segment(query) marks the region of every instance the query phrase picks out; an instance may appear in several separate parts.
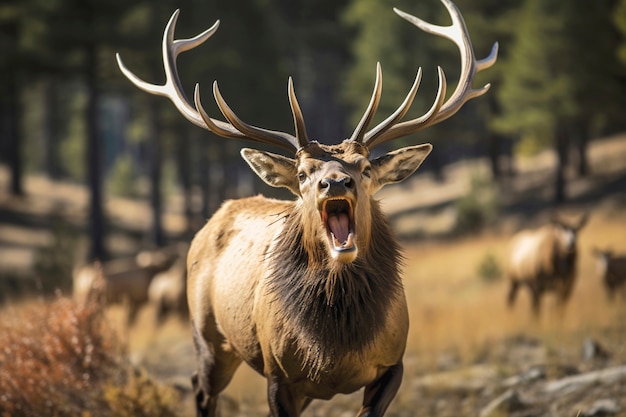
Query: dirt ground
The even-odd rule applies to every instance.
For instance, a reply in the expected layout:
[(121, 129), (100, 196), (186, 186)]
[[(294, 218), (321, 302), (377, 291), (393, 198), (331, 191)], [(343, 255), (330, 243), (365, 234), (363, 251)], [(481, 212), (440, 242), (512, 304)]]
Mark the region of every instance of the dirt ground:
[[(504, 261), (506, 245), (512, 233), (522, 227), (540, 226), (555, 209), (546, 203), (551, 187), (550, 170), (554, 160), (550, 152), (518, 163), (516, 179), (502, 179), (498, 189), (501, 199), (501, 214), (480, 235), (456, 236), (449, 233), (454, 221), (455, 201), (469, 190), (470, 178), (485, 171), (485, 162), (464, 162), (448, 168), (445, 183), (437, 183), (429, 174), (419, 175), (405, 184), (386, 188), (379, 195), (405, 247), (404, 283), (410, 308), (411, 327), (405, 360), (405, 375), (400, 391), (389, 409), (388, 416), (436, 415), (441, 416), (626, 416), (626, 297), (609, 303), (595, 271), (595, 262), (591, 252), (593, 247), (610, 247), (619, 252), (626, 252), (626, 135), (594, 141), (590, 151), (592, 175), (583, 179), (571, 178), (568, 187), (569, 203), (559, 208), (558, 213), (574, 218), (586, 211), (591, 213), (590, 221), (580, 234), (580, 264), (575, 290), (563, 317), (557, 314), (550, 296), (544, 300), (542, 316), (538, 322), (531, 319), (528, 294), (521, 293), (513, 310), (506, 309), (507, 282), (502, 278), (481, 279), (480, 265), (490, 258), (500, 267)], [(85, 191), (67, 184), (54, 192), (45, 178), (30, 178), (27, 184), (28, 201), (14, 202), (0, 192), (0, 272), (26, 270), (33, 262), (33, 247), (45, 246), (51, 237), (43, 224), (36, 223), (37, 216), (57, 212), (73, 214), (75, 219), (84, 219)], [(189, 323), (174, 316), (157, 328), (152, 310), (148, 307), (141, 311), (136, 325), (123, 330), (134, 363), (148, 370), (154, 377), (181, 390), (180, 417), (194, 416), (189, 377), (195, 367)], [(267, 415), (264, 380), (243, 365), (226, 391), (221, 404), (223, 417)], [(134, 234), (120, 233), (114, 237), (120, 246), (130, 249), (147, 225), (145, 206), (132, 201), (110, 202), (109, 210), (119, 230), (134, 230)], [(304, 416), (350, 416), (358, 410), (362, 392), (347, 396), (338, 396), (329, 401), (313, 401)], [(169, 230), (182, 231), (179, 200), (171, 200), (166, 220)], [(110, 319), (121, 321), (122, 309), (111, 308)], [(0, 190), (5, 190), (6, 174), (0, 168)]]
[[(390, 416), (436, 415), (441, 416), (626, 416), (626, 306), (623, 299), (610, 304), (597, 277), (591, 247), (600, 241), (626, 252), (626, 210), (622, 207), (596, 213), (580, 237), (581, 258), (580, 272), (574, 293), (563, 317), (557, 315), (553, 298), (544, 299), (544, 313), (537, 323), (531, 318), (528, 295), (522, 292), (513, 310), (508, 310), (505, 301), (508, 288), (506, 281), (485, 282), (476, 274), (477, 266), (488, 252), (500, 259), (507, 240), (505, 235), (491, 234), (447, 242), (406, 245), (405, 285), (410, 309), (411, 327), (405, 361), (405, 377), (399, 392), (389, 411)], [(188, 379), (194, 367), (191, 337), (187, 324), (172, 316), (157, 332), (151, 327), (152, 313), (146, 308), (137, 326), (127, 333), (136, 362), (164, 381), (180, 386), (184, 394), (180, 409), (184, 416), (193, 416), (193, 406)], [(223, 404), (225, 416), (258, 416), (267, 415), (264, 380), (243, 364), (228, 389)], [(347, 396), (338, 396), (329, 402), (315, 401), (304, 414), (310, 416), (353, 416), (359, 408), (362, 392)]]

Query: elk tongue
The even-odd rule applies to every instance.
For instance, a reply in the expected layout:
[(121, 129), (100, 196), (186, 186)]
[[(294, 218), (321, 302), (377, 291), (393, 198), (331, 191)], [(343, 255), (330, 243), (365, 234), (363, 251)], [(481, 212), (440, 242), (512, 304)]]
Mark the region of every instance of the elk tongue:
[(349, 226), (349, 218), (347, 214), (343, 213), (333, 214), (328, 217), (328, 224), (334, 240), (333, 244), (340, 247), (346, 245), (350, 233)]

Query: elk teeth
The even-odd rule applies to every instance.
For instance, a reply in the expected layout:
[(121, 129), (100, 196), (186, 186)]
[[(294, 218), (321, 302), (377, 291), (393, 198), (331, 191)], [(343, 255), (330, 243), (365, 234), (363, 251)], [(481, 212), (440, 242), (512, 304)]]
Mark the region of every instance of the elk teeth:
[(332, 232), (331, 235), (334, 248), (338, 250), (343, 249), (349, 248), (353, 247), (353, 233), (349, 233), (347, 238), (344, 242), (340, 242)]

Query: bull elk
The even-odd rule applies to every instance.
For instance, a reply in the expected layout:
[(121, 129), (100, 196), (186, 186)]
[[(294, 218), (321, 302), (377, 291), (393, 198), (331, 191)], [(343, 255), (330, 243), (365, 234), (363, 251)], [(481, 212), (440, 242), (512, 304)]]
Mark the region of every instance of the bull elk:
[(256, 127), (243, 122), (226, 103), (215, 81), (212, 92), (226, 122), (211, 118), (203, 108), (197, 84), (193, 104), (183, 93), (176, 65), (177, 55), (201, 44), (215, 33), (219, 23), (191, 39), (173, 40), (178, 11), (174, 12), (164, 31), (162, 49), (166, 78), (165, 85), (152, 85), (136, 77), (116, 56), (122, 72), (141, 90), (169, 98), (187, 120), (224, 138), (245, 139), (282, 148), (290, 157), (253, 149), (242, 149), (241, 154), (252, 170), (270, 186), (287, 188), (297, 197), (290, 202), (260, 196), (226, 201), (194, 238), (187, 257), (189, 310), (198, 362), (197, 371), (192, 377), (198, 415), (215, 416), (219, 394), (227, 385), (243, 360), (267, 379), (267, 394), (271, 416), (299, 416), (312, 399), (329, 399), (339, 393), (351, 393), (365, 386), (360, 416), (382, 416), (400, 386), (408, 327), (408, 311), (400, 275), (401, 249), (374, 195), (382, 186), (404, 180), (418, 168), (433, 147), (429, 144), (406, 147), (372, 159), (369, 152), (377, 145), (411, 134), (448, 119), (470, 99), (484, 94), (490, 86), (472, 89), (474, 74), (493, 65), (497, 56), (497, 43), (487, 58), (477, 61), (461, 14), (450, 0), (441, 0), (453, 19), (450, 26), (436, 26), (394, 8), (398, 15), (423, 30), (452, 40), (460, 50), (462, 71), (456, 89), (446, 101), (446, 80), (442, 68), (437, 69), (439, 85), (434, 103), (423, 116), (401, 122), (412, 103), (421, 79), (421, 68), (406, 98), (396, 111), (378, 125), (367, 130), (381, 98), (382, 72), (378, 63), (374, 91), (363, 117), (350, 137), (337, 144), (328, 145), (309, 140), (291, 77), (288, 83), (288, 96), (295, 127), (295, 135)]
[(510, 308), (514, 304), (518, 289), (522, 286), (526, 286), (530, 290), (533, 315), (539, 316), (541, 298), (545, 292), (554, 292), (557, 296), (557, 301), (561, 311), (571, 295), (576, 278), (578, 257), (577, 240), (577, 234), (586, 223), (589, 215), (585, 213), (577, 222), (567, 222), (555, 216), (545, 226), (532, 230), (523, 230), (514, 235), (511, 241), (507, 270), (507, 275), (510, 282), (510, 287), (507, 300)]

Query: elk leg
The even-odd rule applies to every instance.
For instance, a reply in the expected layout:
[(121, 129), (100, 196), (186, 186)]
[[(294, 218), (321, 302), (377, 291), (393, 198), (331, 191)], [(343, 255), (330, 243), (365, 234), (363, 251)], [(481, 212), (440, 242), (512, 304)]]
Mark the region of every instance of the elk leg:
[(198, 417), (214, 417), (216, 414), (218, 396), (220, 392), (224, 390), (232, 378), (236, 370), (242, 361), (237, 355), (231, 352), (223, 350), (223, 338), (217, 336), (218, 332), (210, 332), (212, 343), (207, 342), (207, 338), (200, 334), (192, 323), (194, 344), (198, 362), (198, 370), (193, 374), (191, 379), (196, 399), (196, 408)]
[(392, 400), (395, 396), (400, 386), (403, 373), (403, 365), (401, 361), (400, 363), (390, 367), (380, 378), (371, 384), (365, 387), (363, 404), (356, 417), (379, 417), (383, 415)]
[(541, 290), (536, 286), (530, 285), (529, 288), (531, 292), (531, 300), (532, 312), (535, 319), (539, 318), (540, 312), (540, 306)]
[(285, 384), (280, 384), (274, 376), (267, 377), (268, 383), (268, 401), (271, 417), (298, 417), (311, 401), (311, 399), (295, 393), (292, 386)]
[(507, 300), (507, 304), (509, 308), (512, 308), (514, 304), (519, 286), (519, 282), (512, 280), (511, 279), (511, 284), (508, 295)]
[(567, 302), (571, 295), (573, 287), (573, 279), (569, 279), (568, 281), (563, 282), (559, 292), (558, 293), (557, 303), (558, 313), (561, 318), (565, 315), (565, 310)]

